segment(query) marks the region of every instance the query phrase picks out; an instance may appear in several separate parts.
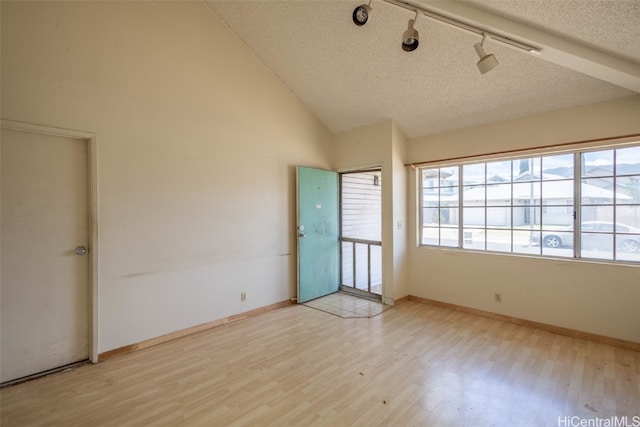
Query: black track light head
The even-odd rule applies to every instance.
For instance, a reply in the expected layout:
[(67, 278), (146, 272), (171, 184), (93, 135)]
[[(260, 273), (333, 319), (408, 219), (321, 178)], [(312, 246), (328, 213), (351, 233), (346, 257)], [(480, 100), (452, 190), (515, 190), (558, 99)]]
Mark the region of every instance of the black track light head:
[(372, 8), (368, 5), (363, 4), (356, 7), (353, 12), (352, 17), (354, 23), (358, 26), (362, 26), (366, 24), (368, 20), (369, 14)]
[(403, 33), (402, 38), (402, 49), (407, 52), (414, 51), (419, 45), (419, 36), (418, 31), (414, 28), (415, 20), (413, 19), (408, 21), (408, 26), (407, 30)]

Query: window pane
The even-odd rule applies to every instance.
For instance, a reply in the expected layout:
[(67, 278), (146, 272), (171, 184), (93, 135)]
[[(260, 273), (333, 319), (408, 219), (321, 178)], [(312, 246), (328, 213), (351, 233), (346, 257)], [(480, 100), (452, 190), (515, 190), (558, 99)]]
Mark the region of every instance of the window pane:
[(466, 227), (463, 231), (464, 240), (463, 238), (463, 248), (467, 249), (484, 250), (485, 248), (485, 231), (481, 229), (466, 229)]
[(561, 181), (546, 181), (542, 183), (542, 190), (543, 204), (550, 205), (572, 205), (574, 197), (574, 189), (573, 180), (565, 180)]
[(597, 233), (581, 233), (581, 256), (585, 258), (602, 259), (606, 259), (610, 260), (613, 259), (613, 234)]
[(574, 160), (573, 154), (564, 154), (566, 155), (547, 156), (542, 158), (543, 180), (549, 180), (573, 178), (574, 172), (573, 164)]
[(511, 229), (504, 230), (486, 229), (486, 240), (487, 250), (503, 252), (511, 252)]
[(541, 215), (541, 210), (540, 206), (530, 206), (526, 201), (514, 204), (512, 213), (513, 221), (513, 227), (524, 229), (539, 228)]
[[(442, 186), (444, 187), (440, 187), (439, 192), (441, 199), (442, 200), (453, 199), (453, 200), (457, 199), (457, 186)], [(454, 196), (453, 198), (450, 196)]]
[(621, 204), (640, 204), (640, 174), (635, 176), (621, 177), (616, 178), (616, 203)]
[(602, 222), (613, 223), (613, 206), (583, 206), (581, 209), (581, 214), (582, 230), (597, 230)]
[(463, 195), (463, 203), (466, 207), (470, 205), (475, 206), (485, 205), (485, 185), (479, 186), (468, 186), (464, 188)]
[(452, 208), (442, 207), (440, 210), (440, 223), (442, 227), (458, 227), (458, 208)]
[[(620, 206), (616, 207), (616, 220), (618, 227), (616, 231), (618, 232), (635, 233), (633, 234), (640, 233), (640, 205), (631, 205), (627, 206)], [(621, 226), (625, 226), (627, 229), (621, 229)]]
[(573, 257), (574, 253), (572, 245), (565, 245), (558, 248), (553, 248), (546, 246), (542, 246), (542, 255), (548, 256), (561, 257)]
[(502, 227), (511, 228), (511, 207), (494, 207), (490, 208), (487, 208), (486, 215), (487, 226), (492, 227)]
[(565, 229), (568, 227), (572, 228), (573, 224), (573, 213), (571, 207), (567, 208), (566, 206), (544, 206), (542, 214), (542, 228), (546, 230)]
[(458, 227), (453, 228), (440, 228), (440, 245), (450, 247), (459, 247), (458, 235), (459, 231)]
[(463, 210), (463, 219), (465, 227), (485, 227), (485, 207), (477, 208), (466, 208), (466, 206)]
[(636, 147), (633, 147), (621, 149), (616, 149), (616, 175), (623, 175), (640, 174), (640, 146)]
[(640, 235), (616, 234), (616, 244), (617, 250), (616, 257), (618, 260), (635, 261), (640, 261)]
[(511, 184), (494, 184), (492, 185), (487, 185), (487, 205), (502, 206), (511, 206)]
[(614, 231), (614, 224), (612, 223), (606, 222), (602, 222), (601, 224), (600, 222), (596, 228), (597, 231), (605, 232), (609, 233), (613, 233)]
[(442, 207), (442, 215), (440, 219), (440, 226), (445, 227), (458, 227), (458, 220), (460, 217), (460, 208), (450, 208)]
[(544, 229), (542, 233), (542, 246), (546, 248), (553, 249), (558, 249), (566, 247), (571, 249), (573, 246), (573, 231), (571, 227), (563, 227), (565, 228), (548, 229)]
[(423, 208), (423, 218), (422, 218), (424, 226), (437, 226), (440, 222), (440, 208)]
[(572, 220), (573, 221), (572, 215), (569, 225), (559, 226), (543, 226), (542, 237), (542, 254), (549, 256), (570, 257), (574, 257), (573, 244), (574, 236)]
[(581, 189), (581, 199), (583, 204), (612, 204), (614, 195), (613, 188), (614, 190), (614, 178), (593, 178), (591, 179), (583, 179)]
[(479, 164), (472, 164), (463, 166), (463, 179), (465, 184), (481, 184), (485, 183), (485, 163)]
[[(534, 200), (539, 200), (540, 196), (540, 182), (529, 182), (527, 183), (513, 183), (513, 194), (514, 204), (516, 200), (525, 200), (529, 201)], [(537, 204), (535, 202), (531, 204)]]
[(582, 177), (613, 176), (613, 150), (604, 150), (606, 151), (601, 151), (585, 153), (582, 154)]
[(450, 167), (446, 168), (440, 168), (440, 185), (444, 187), (445, 186), (459, 186), (458, 173), (458, 167)]
[(458, 205), (459, 167), (453, 167), (426, 169), (421, 170), (423, 191), (422, 196), (423, 207), (422, 212), (422, 221), (423, 233), (422, 244), (430, 245), (459, 247), (458, 233), (459, 211)]
[(456, 200), (453, 200), (449, 201), (443, 201), (441, 204), (442, 208), (444, 209), (448, 209), (452, 211), (454, 210), (457, 211), (458, 209), (458, 201)]
[(439, 169), (422, 169), (422, 177), (423, 187), (435, 187), (439, 186)]
[(464, 165), (462, 168), (462, 178), (465, 184), (485, 184), (485, 172), (484, 170), (485, 166), (484, 162), (472, 165)]
[(524, 159), (513, 160), (513, 182), (535, 181), (540, 180), (541, 172), (541, 157)]
[(459, 202), (458, 197), (457, 187), (441, 187), (440, 190), (440, 204), (447, 206), (457, 206)]
[(538, 255), (541, 253), (540, 244), (540, 237), (541, 233), (539, 231), (521, 230), (513, 230), (513, 252), (516, 253)]
[(439, 243), (439, 228), (423, 227), (423, 229), (422, 244), (429, 245), (438, 245)]
[(500, 161), (498, 162), (487, 163), (487, 171), (486, 169), (487, 182), (510, 182), (512, 178), (512, 161)]
[(424, 187), (422, 192), (423, 200), (424, 201), (438, 201), (439, 199), (439, 188), (437, 187)]

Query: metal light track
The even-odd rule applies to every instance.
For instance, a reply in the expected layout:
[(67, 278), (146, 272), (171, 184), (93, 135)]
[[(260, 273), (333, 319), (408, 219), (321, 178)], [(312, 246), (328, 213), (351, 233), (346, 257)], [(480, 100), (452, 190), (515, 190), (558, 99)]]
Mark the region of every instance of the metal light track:
[(381, 0), (386, 3), (416, 13), (421, 14), (431, 19), (445, 23), (461, 30), (473, 33), (479, 35), (485, 35), (494, 40), (508, 45), (525, 51), (529, 53), (540, 54), (540, 50), (538, 48), (528, 45), (498, 34), (464, 23), (416, 5), (406, 2), (398, 0)]

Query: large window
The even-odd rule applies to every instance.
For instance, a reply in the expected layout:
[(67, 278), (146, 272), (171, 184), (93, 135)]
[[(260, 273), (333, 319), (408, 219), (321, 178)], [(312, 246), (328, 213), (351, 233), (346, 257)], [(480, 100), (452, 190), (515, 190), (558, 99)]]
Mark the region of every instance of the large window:
[(622, 148), (575, 152), (479, 163), (468, 163), (443, 167), (427, 167), (420, 169), (421, 187), (421, 245), (522, 254), (640, 262), (640, 145)]

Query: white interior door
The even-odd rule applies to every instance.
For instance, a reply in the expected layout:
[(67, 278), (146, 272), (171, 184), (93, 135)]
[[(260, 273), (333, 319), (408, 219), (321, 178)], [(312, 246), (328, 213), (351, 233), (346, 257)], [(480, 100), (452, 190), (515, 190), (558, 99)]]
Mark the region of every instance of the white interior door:
[(81, 248), (88, 249), (89, 223), (89, 200), (87, 142), (80, 140), (3, 129), (1, 137), (1, 264), (0, 301), (1, 307), (0, 382), (5, 382), (87, 359), (89, 354), (89, 257)]

